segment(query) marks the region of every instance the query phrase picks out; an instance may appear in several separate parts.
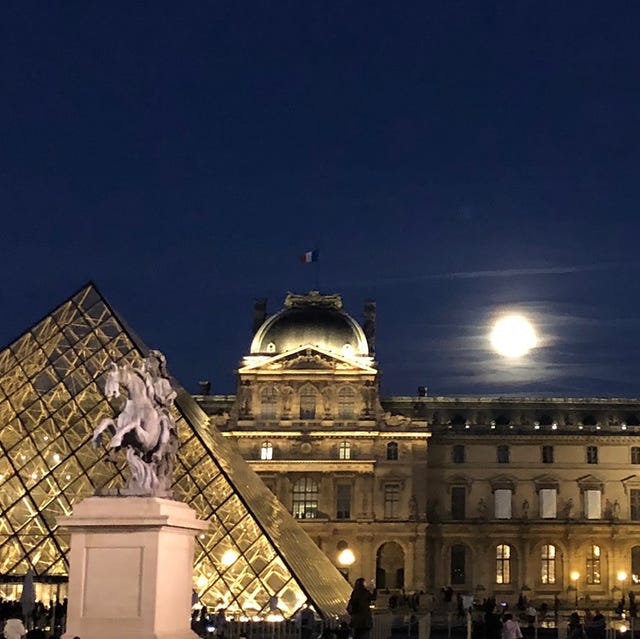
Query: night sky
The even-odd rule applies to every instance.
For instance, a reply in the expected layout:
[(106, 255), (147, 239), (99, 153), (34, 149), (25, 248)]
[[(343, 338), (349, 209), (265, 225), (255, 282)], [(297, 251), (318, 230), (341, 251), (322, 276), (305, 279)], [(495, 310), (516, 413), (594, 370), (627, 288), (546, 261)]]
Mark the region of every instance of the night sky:
[[(495, 3), (463, 1), (405, 2), (27, 2), (4, 2), (0, 22), (0, 205), (3, 239), (0, 342), (6, 344), (90, 279), (148, 344), (166, 352), (172, 373), (192, 392), (200, 379), (211, 379), (213, 393), (235, 392), (234, 370), (250, 346), (253, 299), (268, 296), (270, 312), (279, 309), (287, 291), (305, 292), (319, 284), (323, 292), (344, 294), (346, 309), (360, 321), (365, 299), (378, 301), (378, 360), (383, 371), (382, 393), (411, 395), (424, 384), (432, 395), (640, 396), (640, 316), (638, 234), (640, 143), (640, 6), (634, 3), (516, 1)], [(487, 337), (492, 319), (507, 308), (529, 315), (543, 339), (541, 347), (516, 365), (491, 353)], [(319, 265), (300, 265), (300, 253), (319, 248)]]

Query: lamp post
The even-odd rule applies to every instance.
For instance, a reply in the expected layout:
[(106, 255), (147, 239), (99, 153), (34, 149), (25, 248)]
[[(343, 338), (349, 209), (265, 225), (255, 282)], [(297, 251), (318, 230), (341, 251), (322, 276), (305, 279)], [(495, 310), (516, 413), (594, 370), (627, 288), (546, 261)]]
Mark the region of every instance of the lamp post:
[(355, 561), (355, 556), (352, 550), (348, 547), (343, 547), (340, 551), (337, 558), (338, 562), (341, 567), (340, 572), (344, 575), (347, 580), (349, 579), (349, 568)]
[(578, 582), (580, 577), (580, 573), (576, 571), (572, 571), (570, 575), (571, 580), (574, 582), (575, 596), (575, 606), (577, 610), (578, 604)]
[(628, 574), (624, 571), (618, 571), (617, 575), (617, 579), (621, 582), (621, 588), (622, 596), (621, 598), (623, 610), (624, 613), (625, 590), (625, 584)]

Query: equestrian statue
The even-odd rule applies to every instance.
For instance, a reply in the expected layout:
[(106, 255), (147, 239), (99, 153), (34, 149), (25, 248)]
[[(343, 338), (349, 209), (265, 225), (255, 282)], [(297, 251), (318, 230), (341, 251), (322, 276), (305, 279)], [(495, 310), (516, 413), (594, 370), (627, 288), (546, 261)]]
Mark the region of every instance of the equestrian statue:
[(108, 446), (113, 452), (125, 447), (130, 476), (126, 488), (120, 493), (132, 495), (149, 495), (163, 497), (171, 497), (172, 470), (178, 446), (178, 437), (174, 418), (171, 411), (176, 394), (171, 384), (164, 355), (156, 350), (151, 350), (139, 368), (126, 363), (118, 366), (114, 362), (106, 377), (105, 394), (107, 398), (118, 397), (124, 392), (126, 396), (124, 407), (116, 418), (104, 417), (93, 433), (93, 447), (100, 446), (102, 433), (108, 429), (112, 436)]

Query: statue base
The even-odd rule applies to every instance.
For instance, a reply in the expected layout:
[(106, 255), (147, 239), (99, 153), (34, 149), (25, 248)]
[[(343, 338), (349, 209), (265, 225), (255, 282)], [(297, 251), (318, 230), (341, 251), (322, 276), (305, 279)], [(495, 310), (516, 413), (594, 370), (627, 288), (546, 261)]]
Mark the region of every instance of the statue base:
[(197, 519), (194, 511), (184, 503), (156, 497), (96, 497), (86, 498), (74, 507), (72, 516), (59, 519), (59, 524), (71, 532), (67, 627), (64, 639), (71, 639), (76, 636), (93, 639), (197, 639), (197, 635), (190, 629), (191, 601), (193, 584), (194, 536), (208, 527), (207, 523)]

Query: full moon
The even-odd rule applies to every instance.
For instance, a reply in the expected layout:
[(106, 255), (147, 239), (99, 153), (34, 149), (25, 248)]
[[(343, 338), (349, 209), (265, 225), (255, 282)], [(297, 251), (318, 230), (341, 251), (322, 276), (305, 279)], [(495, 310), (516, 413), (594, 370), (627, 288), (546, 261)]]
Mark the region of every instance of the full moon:
[(493, 327), (490, 337), (491, 343), (496, 352), (504, 357), (513, 358), (517, 358), (527, 354), (530, 350), (536, 346), (538, 341), (536, 333), (532, 325), (524, 316), (518, 315), (509, 315), (499, 319)]

